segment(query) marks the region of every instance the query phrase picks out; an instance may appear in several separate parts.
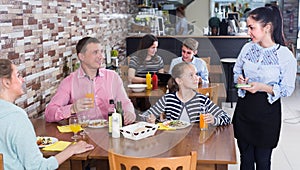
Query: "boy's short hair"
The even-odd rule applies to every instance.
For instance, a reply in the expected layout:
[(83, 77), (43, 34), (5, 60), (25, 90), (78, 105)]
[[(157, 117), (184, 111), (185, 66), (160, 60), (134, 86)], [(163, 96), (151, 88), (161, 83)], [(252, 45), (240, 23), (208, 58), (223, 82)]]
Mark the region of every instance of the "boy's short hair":
[(185, 46), (190, 49), (194, 51), (196, 51), (198, 48), (198, 43), (199, 45), (198, 41), (192, 38), (188, 38), (183, 41), (183, 46)]

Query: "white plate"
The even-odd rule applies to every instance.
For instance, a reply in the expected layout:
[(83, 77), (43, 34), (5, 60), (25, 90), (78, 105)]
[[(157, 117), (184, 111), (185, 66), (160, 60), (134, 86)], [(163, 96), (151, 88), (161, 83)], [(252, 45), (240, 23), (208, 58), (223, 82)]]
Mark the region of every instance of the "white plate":
[(166, 120), (168, 121), (164, 121), (163, 124), (165, 126), (170, 128), (181, 129), (185, 128), (191, 125), (190, 122), (188, 122), (180, 120)]
[(95, 120), (90, 120), (88, 127), (91, 128), (102, 128), (108, 126), (108, 124), (107, 120), (103, 119), (97, 119)]
[(134, 92), (143, 92), (147, 86), (146, 84), (129, 84), (128, 87), (129, 88)]
[(51, 145), (57, 142), (58, 140), (58, 139), (54, 137), (42, 136), (37, 136), (37, 143), (38, 145), (38, 141), (41, 140), (43, 141), (43, 143), (37, 146), (39, 146), (39, 148), (43, 148), (47, 146)]

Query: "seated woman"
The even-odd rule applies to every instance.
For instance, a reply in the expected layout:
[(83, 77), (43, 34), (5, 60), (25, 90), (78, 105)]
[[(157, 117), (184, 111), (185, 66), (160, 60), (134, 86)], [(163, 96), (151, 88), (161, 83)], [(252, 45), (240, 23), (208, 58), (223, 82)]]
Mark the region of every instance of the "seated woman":
[(75, 154), (86, 152), (94, 148), (94, 146), (81, 141), (71, 145), (61, 152), (54, 156), (48, 158), (44, 158), (38, 147), (36, 142), (37, 138), (33, 127), (25, 111), (14, 104), (15, 100), (24, 93), (22, 86), (24, 80), (18, 71), (16, 66), (6, 59), (0, 59), (0, 108), (1, 106), (0, 115), (0, 122), (1, 126), (0, 131), (0, 153), (3, 153), (4, 161), (4, 169), (8, 170), (11, 169), (16, 169), (20, 170), (25, 169), (57, 169), (59, 165)]
[(163, 112), (168, 120), (181, 120), (189, 122), (199, 122), (199, 116), (201, 107), (206, 107), (208, 111), (204, 118), (206, 123), (212, 124), (213, 126), (226, 125), (231, 123), (231, 119), (230, 116), (215, 104), (207, 97), (195, 91), (198, 87), (199, 78), (198, 78), (195, 66), (192, 63), (182, 62), (174, 66), (172, 70), (172, 75), (171, 82), (169, 85), (170, 91), (174, 91), (173, 92), (165, 94), (158, 102), (145, 112), (142, 115), (151, 117), (147, 120), (153, 124), (157, 118), (158, 119)]
[(146, 75), (149, 71), (151, 73), (156, 72), (163, 73), (164, 71), (163, 67), (164, 67), (163, 59), (160, 56), (156, 55), (158, 44), (158, 38), (151, 34), (146, 34), (146, 35), (142, 37), (136, 56), (135, 55), (131, 56), (129, 65), (128, 74), (128, 78), (129, 82), (134, 83), (145, 83), (146, 81)]

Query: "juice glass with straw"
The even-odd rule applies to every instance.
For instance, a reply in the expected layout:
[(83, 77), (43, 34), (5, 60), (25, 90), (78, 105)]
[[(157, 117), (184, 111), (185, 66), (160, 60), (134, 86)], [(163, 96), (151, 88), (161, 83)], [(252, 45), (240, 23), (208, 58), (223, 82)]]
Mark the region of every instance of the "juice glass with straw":
[(201, 130), (208, 130), (208, 125), (205, 121), (204, 115), (207, 114), (207, 107), (204, 106), (200, 108), (200, 112), (199, 125)]

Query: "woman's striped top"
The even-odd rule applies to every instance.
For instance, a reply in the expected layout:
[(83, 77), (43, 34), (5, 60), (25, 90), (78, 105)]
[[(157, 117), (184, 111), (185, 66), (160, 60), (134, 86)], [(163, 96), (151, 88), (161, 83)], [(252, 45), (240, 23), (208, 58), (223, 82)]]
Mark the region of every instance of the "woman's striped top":
[(215, 121), (214, 126), (225, 125), (230, 124), (231, 122), (231, 117), (218, 106), (212, 102), (209, 98), (199, 93), (196, 93), (194, 97), (190, 100), (185, 103), (181, 102), (179, 98), (177, 97), (176, 93), (168, 93), (158, 100), (156, 104), (154, 105), (144, 113), (145, 115), (149, 114), (153, 114), (157, 117), (159, 117), (161, 113), (165, 113), (167, 119), (170, 120), (179, 120), (180, 116), (185, 108), (191, 122), (199, 122), (199, 116), (201, 107), (206, 106), (208, 110), (208, 113), (210, 113), (215, 116), (214, 117)]
[(155, 55), (157, 56), (151, 58), (151, 60), (145, 62), (140, 64), (139, 62), (139, 58), (136, 56), (132, 56), (130, 60), (129, 67), (130, 68), (132, 68), (136, 70), (136, 76), (139, 77), (146, 77), (147, 72), (152, 73), (156, 72), (164, 67), (163, 59), (159, 56)]

